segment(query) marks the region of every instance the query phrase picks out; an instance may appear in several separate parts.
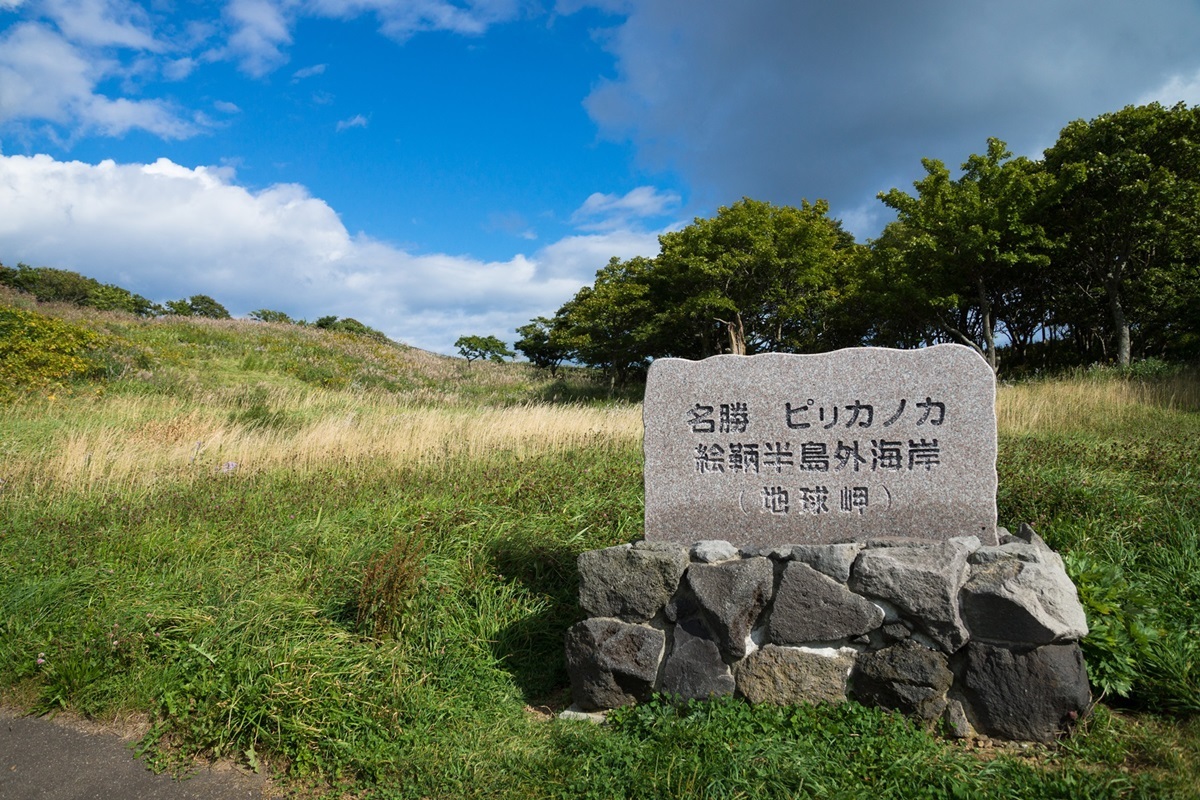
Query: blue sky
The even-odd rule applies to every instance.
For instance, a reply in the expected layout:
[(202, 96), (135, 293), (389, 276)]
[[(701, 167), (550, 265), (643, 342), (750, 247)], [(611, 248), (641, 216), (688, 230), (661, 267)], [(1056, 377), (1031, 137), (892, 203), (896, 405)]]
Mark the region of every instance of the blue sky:
[(1200, 4), (1190, 0), (1135, 4), (1122, 0), (1014, 0), (986, 5), (947, 0), (753, 1), (573, 0), (0, 0), (0, 261), (69, 268), (162, 301), (204, 292), (240, 316), (263, 306), (304, 318), (350, 315), (404, 342), (446, 353), (463, 333), (494, 334), (511, 343), (515, 326), (556, 309), (613, 256), (655, 255), (658, 235), (746, 196), (786, 205), (822, 198), (863, 242), (889, 220), (875, 194), (918, 178), (922, 156), (957, 165), (996, 135), (1018, 153), (1037, 157), (1067, 122), (1147, 101), (1200, 103)]

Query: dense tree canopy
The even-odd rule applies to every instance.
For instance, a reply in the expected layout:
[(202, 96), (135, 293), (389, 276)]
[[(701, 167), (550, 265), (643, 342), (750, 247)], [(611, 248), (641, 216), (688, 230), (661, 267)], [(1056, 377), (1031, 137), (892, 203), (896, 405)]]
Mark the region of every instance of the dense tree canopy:
[(119, 310), (143, 316), (152, 316), (163, 312), (162, 308), (143, 297), (117, 286), (104, 284), (73, 271), (44, 267), (34, 267), (21, 263), (15, 269), (0, 265), (0, 283), (31, 294), (42, 302), (63, 302), (105, 310)]
[(273, 323), (295, 324), (295, 322), (287, 313), (277, 310), (263, 308), (249, 312), (248, 317), (253, 320), (257, 321)]
[(698, 219), (685, 229), (660, 236), (661, 252), (652, 269), (654, 294), (659, 314), (659, 327), (673, 334), (664, 344), (673, 345), (665, 354), (696, 358), (723, 352), (743, 355), (771, 351), (793, 351), (819, 346), (830, 334), (829, 326), (836, 308), (841, 274), (857, 249), (852, 237), (828, 213), (828, 206), (824, 201), (795, 208), (744, 199), (708, 219)]
[(1124, 109), (1089, 121), (1077, 120), (1064, 127), (1055, 145), (1045, 152), (1045, 166), (1054, 179), (1047, 210), (1047, 223), (1057, 238), (1056, 267), (1071, 279), (1069, 286), (1082, 302), (1065, 305), (1063, 322), (1102, 345), (1105, 356), (1127, 365), (1132, 357), (1135, 330), (1145, 338), (1141, 345), (1168, 352), (1190, 316), (1192, 342), (1196, 335), (1197, 265), (1200, 244), (1200, 109), (1179, 105), (1169, 108), (1153, 104)]
[(1028, 343), (1039, 320), (1029, 313), (1040, 292), (1049, 261), (1049, 241), (1037, 219), (1038, 201), (1048, 181), (1039, 165), (1024, 158), (1013, 159), (1003, 142), (990, 138), (986, 155), (972, 155), (962, 166), (962, 176), (955, 180), (940, 161), (924, 159), (925, 178), (915, 183), (915, 197), (895, 188), (879, 196), (898, 216), (874, 247), (886, 281), (877, 283), (874, 290), (893, 308), (885, 316), (917, 316), (922, 340), (945, 338), (974, 347), (997, 369), (997, 331), (1004, 328), (1012, 342)]
[(602, 368), (618, 383), (641, 373), (655, 357), (701, 358), (718, 353), (814, 352), (861, 344), (908, 347), (955, 341), (974, 347), (996, 369), (1021, 370), (1105, 360), (1127, 365), (1134, 356), (1193, 358), (1200, 354), (1200, 108), (1151, 104), (1068, 124), (1042, 160), (1013, 157), (1002, 140), (988, 139), (985, 152), (969, 156), (955, 174), (938, 160), (923, 159), (924, 174), (910, 193), (893, 188), (879, 198), (897, 217), (868, 245), (857, 245), (822, 201), (792, 209), (746, 198), (661, 239), (657, 258), (614, 259), (554, 315), (520, 328), (522, 351), (537, 364), (543, 346), (555, 357)]
[(553, 321), (544, 317), (537, 317), (529, 323), (515, 329), (520, 338), (515, 342), (514, 347), (536, 366), (550, 371), (551, 375), (555, 375), (560, 364), (569, 357), (570, 353), (566, 343), (562, 341), (562, 333)]
[(864, 252), (828, 213), (827, 203), (804, 204), (799, 208), (779, 207), (745, 198), (708, 219), (698, 219), (685, 229), (660, 236), (661, 254), (655, 258), (612, 259), (597, 275), (594, 284), (581, 289), (551, 320), (540, 318), (541, 334), (574, 360), (605, 370), (619, 384), (644, 372), (652, 359), (664, 356), (700, 358), (725, 352), (739, 354), (837, 347), (862, 340), (861, 324), (843, 313), (849, 274)]
[(205, 317), (215, 319), (229, 319), (230, 315), (224, 306), (208, 295), (197, 294), (185, 299), (169, 301), (165, 304), (168, 313), (183, 316)]

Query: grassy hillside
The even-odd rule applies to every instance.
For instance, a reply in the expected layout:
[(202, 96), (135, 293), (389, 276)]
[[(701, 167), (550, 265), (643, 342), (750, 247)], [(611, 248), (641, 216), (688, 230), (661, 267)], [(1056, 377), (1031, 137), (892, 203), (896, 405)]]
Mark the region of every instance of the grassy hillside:
[[(154, 724), (142, 744), (152, 762), (171, 768), (194, 756), (226, 756), (271, 771), (290, 791), (371, 797), (1195, 797), (1200, 764), (1200, 550), (1200, 484), (1194, 452), (1200, 437), (1200, 380), (1180, 372), (1134, 380), (1100, 373), (1001, 388), (1000, 523), (1031, 522), (1067, 559), (1090, 611), (1089, 664), (1106, 698), (1075, 738), (1050, 749), (948, 744), (894, 715), (861, 707), (769, 709), (728, 701), (675, 707), (661, 702), (618, 713), (605, 728), (556, 721), (550, 713), (567, 702), (561, 635), (577, 619), (576, 554), (641, 536), (640, 406), (611, 400), (582, 373), (556, 382), (522, 364), (472, 364), (359, 337), (287, 325), (171, 318), (150, 321), (0, 295), (0, 332), (11, 355), (0, 413), (0, 688), (4, 701), (40, 711), (66, 708), (101, 717), (140, 711)], [(39, 363), (38, 341), (62, 345)]]

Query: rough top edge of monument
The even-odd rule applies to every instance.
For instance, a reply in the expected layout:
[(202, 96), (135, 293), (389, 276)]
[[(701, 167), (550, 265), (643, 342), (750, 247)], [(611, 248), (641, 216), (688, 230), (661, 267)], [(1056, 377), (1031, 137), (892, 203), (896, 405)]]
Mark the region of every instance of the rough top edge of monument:
[(739, 361), (752, 360), (798, 359), (813, 360), (837, 358), (850, 354), (854, 356), (883, 355), (887, 357), (927, 357), (932, 354), (956, 357), (960, 355), (970, 355), (972, 363), (977, 361), (979, 366), (991, 373), (991, 369), (986, 360), (979, 352), (965, 345), (953, 343), (943, 343), (921, 348), (893, 348), (874, 346), (856, 346), (818, 353), (795, 353), (769, 352), (750, 355), (739, 355), (726, 353), (709, 356), (702, 359), (690, 359), (674, 357), (667, 357), (656, 359), (650, 365), (651, 374), (656, 365), (675, 364), (699, 364), (719, 360)]

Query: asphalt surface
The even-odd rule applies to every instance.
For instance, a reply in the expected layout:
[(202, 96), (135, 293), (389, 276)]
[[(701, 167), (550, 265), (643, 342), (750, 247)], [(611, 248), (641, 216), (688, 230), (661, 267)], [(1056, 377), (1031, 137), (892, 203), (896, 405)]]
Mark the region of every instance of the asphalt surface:
[(242, 800), (271, 797), (267, 779), (226, 764), (200, 768), (181, 780), (166, 774), (155, 774), (136, 758), (132, 740), (124, 739), (119, 731), (109, 730), (63, 715), (53, 718), (23, 716), (13, 709), (0, 707), (0, 799), (9, 800)]

